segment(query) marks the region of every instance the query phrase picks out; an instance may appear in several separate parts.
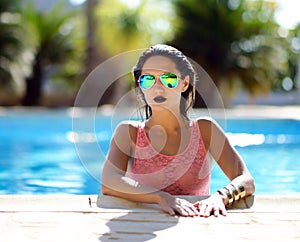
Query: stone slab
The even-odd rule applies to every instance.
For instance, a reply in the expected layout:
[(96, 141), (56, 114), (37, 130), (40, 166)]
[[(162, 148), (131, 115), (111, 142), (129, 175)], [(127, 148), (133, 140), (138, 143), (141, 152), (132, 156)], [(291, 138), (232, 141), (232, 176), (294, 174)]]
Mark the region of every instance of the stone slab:
[[(177, 216), (170, 216), (163, 212), (155, 205), (136, 203), (113, 197), (93, 195), (6, 195), (0, 195), (0, 241), (7, 242), (23, 241), (28, 242), (43, 241), (70, 241), (74, 242), (91, 241), (187, 241), (281, 241), (299, 241), (300, 235), (300, 195), (282, 196), (255, 196), (247, 198), (244, 202), (229, 210), (227, 216), (203, 218), (199, 217), (190, 218)], [(193, 202), (204, 197), (183, 197)], [(89, 197), (92, 203), (90, 207), (89, 203)], [(248, 207), (244, 206), (246, 202)]]

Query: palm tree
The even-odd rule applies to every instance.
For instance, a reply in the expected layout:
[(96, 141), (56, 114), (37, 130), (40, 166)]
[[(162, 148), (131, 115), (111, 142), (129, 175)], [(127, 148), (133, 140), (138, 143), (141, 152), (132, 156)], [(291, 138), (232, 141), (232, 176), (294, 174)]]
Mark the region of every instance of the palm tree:
[(86, 6), (86, 15), (85, 13), (86, 18), (87, 28), (86, 27), (87, 33), (87, 42), (86, 59), (85, 76), (86, 76), (104, 59), (104, 55), (103, 51), (100, 51), (101, 46), (97, 40), (96, 36), (98, 25), (98, 20), (95, 13), (96, 9), (100, 2), (99, 0), (87, 0), (85, 4)]
[(20, 0), (2, 0), (0, 3), (0, 86), (2, 95), (5, 93), (9, 93), (9, 95), (16, 95), (15, 92), (16, 79), (22, 79), (25, 73), (23, 71), (21, 57), (23, 50), (24, 46), (22, 42), (22, 38), (23, 34), (22, 29), (20, 23), (20, 14), (19, 10)]
[[(186, 54), (197, 62), (206, 70), (218, 87), (223, 86), (232, 87), (238, 84), (244, 88), (252, 95), (270, 90), (273, 82), (277, 82), (280, 77), (280, 73), (285, 72), (287, 67), (286, 49), (284, 39), (280, 38), (277, 33), (279, 27), (274, 20), (274, 13), (276, 6), (273, 2), (240, 0), (241, 1), (219, 0), (204, 0), (200, 2), (196, 0), (174, 0), (174, 4), (180, 23), (174, 38), (170, 43), (183, 50)], [(199, 98), (199, 106), (204, 105)]]
[(42, 83), (49, 73), (50, 68), (55, 69), (56, 65), (64, 63), (73, 56), (76, 51), (75, 47), (72, 41), (72, 36), (74, 27), (74, 23), (72, 21), (76, 15), (74, 11), (64, 11), (64, 4), (57, 4), (54, 8), (47, 12), (41, 12), (35, 9), (35, 7), (31, 4), (27, 4), (23, 10), (24, 21), (29, 38), (26, 39), (29, 46), (31, 46), (33, 55), (31, 73), (26, 80), (26, 91), (23, 99), (22, 104), (26, 106), (38, 105), (40, 102), (40, 98), (42, 94)]

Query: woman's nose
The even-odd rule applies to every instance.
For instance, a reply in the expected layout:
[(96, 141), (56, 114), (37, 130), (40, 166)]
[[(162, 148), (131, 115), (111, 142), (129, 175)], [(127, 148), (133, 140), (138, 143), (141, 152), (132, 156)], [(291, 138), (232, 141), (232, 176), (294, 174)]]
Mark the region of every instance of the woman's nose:
[(157, 80), (156, 81), (154, 85), (154, 87), (155, 91), (162, 92), (160, 91), (164, 91), (164, 87), (161, 81), (159, 79)]

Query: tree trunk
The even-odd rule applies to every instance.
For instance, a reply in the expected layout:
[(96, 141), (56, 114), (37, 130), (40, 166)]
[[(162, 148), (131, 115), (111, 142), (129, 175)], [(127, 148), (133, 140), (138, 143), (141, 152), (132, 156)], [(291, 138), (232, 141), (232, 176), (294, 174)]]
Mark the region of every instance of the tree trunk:
[(87, 48), (86, 53), (87, 51), (86, 69), (85, 73), (86, 72), (85, 76), (87, 76), (96, 66), (100, 64), (101, 61), (103, 61), (103, 56), (100, 54), (99, 49), (99, 44), (96, 39), (96, 31), (98, 27), (98, 25), (97, 20), (95, 16), (95, 12), (94, 12), (96, 7), (99, 2), (99, 0), (87, 0), (86, 3), (86, 8), (87, 28)]
[[(97, 6), (101, 0), (86, 0), (86, 8), (87, 30), (87, 39), (86, 60), (86, 64), (84, 78), (85, 78), (100, 64), (105, 60), (106, 55), (101, 47), (101, 45), (96, 37), (97, 29), (99, 28), (97, 19), (95, 15), (95, 10)], [(116, 85), (113, 85), (105, 90), (105, 94), (100, 98), (100, 102), (96, 105), (108, 104), (112, 104), (114, 95), (116, 89)], [(88, 88), (92, 94), (92, 90), (96, 88), (92, 83)], [(105, 88), (100, 86), (100, 90)], [(101, 83), (96, 84), (101, 85)], [(101, 78), (98, 80), (101, 81)]]
[(25, 94), (22, 101), (22, 105), (25, 106), (34, 106), (39, 105), (42, 90), (42, 82), (43, 76), (42, 67), (40, 63), (39, 59), (38, 57), (33, 67), (33, 70), (31, 75), (25, 80), (26, 84), (26, 87)]

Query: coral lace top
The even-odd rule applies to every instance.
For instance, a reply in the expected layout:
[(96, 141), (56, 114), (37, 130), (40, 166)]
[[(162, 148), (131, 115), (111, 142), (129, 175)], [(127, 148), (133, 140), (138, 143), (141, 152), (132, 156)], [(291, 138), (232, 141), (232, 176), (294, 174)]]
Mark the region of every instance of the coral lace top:
[(142, 124), (138, 126), (135, 152), (132, 166), (130, 174), (130, 177), (144, 185), (165, 191), (173, 195), (209, 195), (210, 171), (210, 166), (206, 154), (206, 152), (197, 122), (193, 120), (190, 138), (190, 142), (183, 152), (173, 156), (164, 155), (156, 151), (150, 142)]

